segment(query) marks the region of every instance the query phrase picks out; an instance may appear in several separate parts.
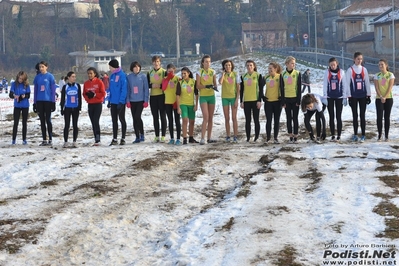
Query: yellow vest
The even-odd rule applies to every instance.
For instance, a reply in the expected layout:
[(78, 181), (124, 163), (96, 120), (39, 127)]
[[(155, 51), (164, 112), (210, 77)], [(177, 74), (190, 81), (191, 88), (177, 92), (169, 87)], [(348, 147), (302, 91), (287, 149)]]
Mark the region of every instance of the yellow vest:
[(256, 101), (258, 100), (259, 90), (259, 85), (258, 83), (259, 75), (257, 72), (253, 72), (251, 75), (247, 73), (245, 73), (242, 77), (242, 78), (244, 85), (243, 98), (243, 102)]
[[(384, 74), (381, 72), (380, 72), (376, 74), (376, 77), (379, 85), (379, 89), (382, 96), (384, 96), (385, 95), (389, 88), (389, 81), (392, 74), (391, 72), (388, 72)], [(391, 92), (387, 98), (392, 98), (392, 90)], [(375, 97), (379, 99), (381, 97), (378, 95)]]
[[(165, 76), (166, 71), (162, 68), (161, 68), (156, 71), (157, 70), (153, 69), (149, 72), (150, 80), (150, 84), (157, 84), (161, 85), (162, 83), (162, 81)], [(156, 96), (164, 94), (162, 90), (160, 86), (160, 88), (151, 88), (150, 96)]]
[(236, 82), (237, 77), (237, 73), (233, 71), (234, 72), (229, 73), (225, 73), (224, 76), (222, 83), (222, 98), (236, 98), (237, 92), (237, 80)]
[(177, 83), (179, 82), (179, 78), (176, 76), (173, 77), (173, 78), (169, 80), (168, 85), (165, 91), (164, 90), (165, 98), (165, 104), (174, 104), (176, 101), (176, 93)]
[(266, 90), (265, 95), (267, 99), (267, 101), (272, 102), (277, 101), (279, 100), (280, 92), (280, 74), (276, 73), (274, 77), (270, 76), (271, 75), (266, 76), (265, 80), (266, 82)]
[(180, 101), (180, 105), (194, 106), (195, 104), (194, 100), (195, 94), (194, 95), (195, 84), (195, 80), (193, 79), (189, 79), (188, 81), (182, 80), (179, 81), (181, 88)]
[[(199, 72), (200, 76), (200, 83), (203, 85), (212, 85), (214, 84), (213, 81), (215, 73), (216, 72), (212, 69), (210, 67), (207, 71), (202, 68), (201, 68)], [(200, 96), (213, 96), (214, 94), (214, 90), (211, 88), (205, 88), (200, 90)]]
[(296, 98), (297, 96), (297, 80), (299, 76), (299, 71), (295, 70), (294, 69), (291, 73), (291, 74), (286, 71), (283, 72), (284, 87), (285, 95), (286, 98)]

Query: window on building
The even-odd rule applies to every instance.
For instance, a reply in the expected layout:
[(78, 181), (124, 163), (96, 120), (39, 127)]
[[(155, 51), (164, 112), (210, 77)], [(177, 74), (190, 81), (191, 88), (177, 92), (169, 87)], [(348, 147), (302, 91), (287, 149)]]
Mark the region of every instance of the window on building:
[(382, 36), (383, 32), (382, 31), (382, 27), (378, 27), (377, 30), (377, 39), (378, 41), (382, 41)]
[(250, 38), (250, 34), (246, 34), (246, 38), (249, 39)]
[(99, 57), (95, 57), (95, 61), (98, 62), (99, 61)]
[(279, 38), (279, 33), (277, 31), (275, 34), (275, 39), (278, 40)]

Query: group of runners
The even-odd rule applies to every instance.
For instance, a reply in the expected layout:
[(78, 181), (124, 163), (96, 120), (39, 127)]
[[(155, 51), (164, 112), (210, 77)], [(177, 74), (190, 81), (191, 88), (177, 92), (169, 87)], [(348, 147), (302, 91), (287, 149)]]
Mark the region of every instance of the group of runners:
[[(146, 138), (142, 118), (143, 109), (150, 106), (153, 120), (154, 133), (153, 142), (167, 142), (172, 145), (195, 143), (203, 144), (217, 142), (212, 136), (213, 120), (216, 101), (215, 93), (221, 86), (221, 97), (225, 122), (225, 142), (238, 142), (238, 127), (237, 114), (239, 107), (244, 109), (246, 142), (257, 142), (260, 134), (259, 114), (263, 104), (266, 117), (266, 143), (279, 143), (280, 114), (284, 108), (286, 116), (286, 123), (289, 143), (297, 143), (299, 126), (298, 116), (301, 109), (304, 114), (304, 123), (309, 135), (309, 141), (321, 142), (326, 139), (326, 122), (323, 111), (328, 110), (331, 141), (340, 141), (342, 130), (342, 107), (349, 104), (352, 110), (353, 120), (353, 130), (352, 141), (365, 141), (366, 122), (365, 117), (366, 107), (371, 101), (370, 81), (367, 69), (362, 64), (364, 56), (358, 51), (354, 55), (354, 64), (345, 71), (339, 67), (338, 59), (334, 58), (329, 59), (329, 67), (325, 71), (323, 83), (323, 95), (309, 93), (302, 96), (302, 82), (301, 73), (295, 69), (296, 61), (294, 57), (288, 56), (285, 61), (285, 70), (276, 62), (268, 63), (268, 72), (263, 77), (252, 59), (245, 62), (246, 72), (241, 75), (236, 71), (233, 61), (228, 59), (222, 61), (220, 76), (211, 66), (211, 58), (208, 54), (202, 57), (200, 69), (194, 75), (187, 66), (180, 69), (181, 77), (176, 76), (176, 67), (172, 64), (168, 64), (165, 69), (161, 67), (161, 59), (158, 55), (152, 58), (152, 69), (146, 73), (142, 72), (140, 63), (135, 61), (130, 64), (130, 74), (125, 74), (117, 60), (113, 58), (109, 63), (108, 94), (97, 70), (93, 67), (87, 68), (87, 78), (82, 87), (76, 81), (76, 75), (73, 71), (67, 73), (60, 95), (60, 112), (64, 117), (64, 147), (77, 147), (78, 121), (83, 99), (88, 103), (88, 113), (92, 126), (94, 141), (93, 146), (101, 145), (101, 131), (100, 120), (105, 97), (107, 96), (106, 106), (111, 110), (113, 137), (110, 145), (126, 145), (127, 124), (125, 117), (126, 107), (131, 111), (135, 136), (133, 143), (144, 142)], [(43, 61), (36, 65), (37, 73), (33, 81), (33, 111), (38, 113), (40, 119), (42, 138), (41, 146), (52, 145), (52, 130), (51, 113), (56, 110), (56, 83), (53, 75), (47, 71), (48, 63)], [(375, 75), (374, 82), (376, 93), (376, 104), (378, 139), (389, 140), (390, 114), (393, 103), (392, 92), (395, 76), (389, 71), (387, 61), (382, 58), (379, 62), (380, 72)], [(14, 123), (11, 143), (15, 145), (19, 120), (22, 112), (22, 143), (27, 145), (27, 121), (29, 110), (30, 87), (27, 74), (20, 70), (11, 86), (9, 97), (14, 98)], [(198, 142), (194, 137), (194, 128), (196, 113), (199, 108), (202, 113), (201, 137)], [(314, 113), (316, 117), (316, 132), (314, 132), (310, 122)], [(68, 142), (71, 119), (73, 127), (72, 143)], [(252, 120), (254, 124), (255, 134), (251, 136)], [(121, 135), (118, 140), (119, 122), (121, 126)], [(358, 135), (359, 117), (361, 133)], [(167, 127), (170, 138), (166, 140)]]

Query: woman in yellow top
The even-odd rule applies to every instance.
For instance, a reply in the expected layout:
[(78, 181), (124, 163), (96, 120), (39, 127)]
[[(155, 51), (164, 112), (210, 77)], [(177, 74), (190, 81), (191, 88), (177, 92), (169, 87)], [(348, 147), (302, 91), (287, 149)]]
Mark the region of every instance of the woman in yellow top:
[(282, 107), (285, 108), (286, 116), (287, 129), (289, 136), (289, 143), (297, 143), (297, 139), (299, 128), (299, 123), (298, 119), (299, 113), (299, 108), (301, 100), (301, 73), (295, 69), (296, 60), (293, 56), (288, 56), (285, 61), (286, 69), (280, 76), (280, 91), (282, 102)]
[(262, 75), (257, 72), (257, 68), (255, 62), (252, 60), (247, 60), (246, 63), (247, 73), (241, 76), (240, 91), (240, 96), (241, 106), (244, 110), (245, 118), (245, 128), (246, 132), (247, 142), (249, 142), (251, 133), (251, 112), (252, 114), (255, 126), (255, 133), (254, 142), (256, 142), (259, 137), (260, 130), (259, 115), (260, 110), (261, 106), (261, 100), (263, 97), (263, 80)]
[(275, 62), (271, 62), (268, 67), (268, 73), (264, 80), (266, 89), (265, 93), (264, 102), (264, 107), (266, 118), (266, 127), (267, 143), (270, 143), (271, 138), (271, 134), (272, 120), (274, 116), (274, 144), (279, 144), (278, 137), (280, 122), (281, 109), (280, 92), (280, 82), (281, 66)]
[(211, 138), (213, 123), (213, 119), (215, 108), (216, 99), (215, 98), (215, 90), (217, 90), (216, 75), (214, 70), (210, 68), (211, 64), (211, 57), (208, 55), (204, 55), (201, 61), (201, 67), (199, 71), (196, 75), (196, 86), (199, 91), (200, 97), (200, 104), (203, 116), (202, 128), (201, 135), (201, 139), (200, 143), (201, 145), (205, 144), (205, 134), (207, 130), (207, 139), (208, 143), (217, 142)]
[(231, 60), (227, 59), (222, 61), (222, 69), (223, 71), (219, 79), (219, 84), (222, 85), (222, 103), (225, 120), (226, 136), (226, 142), (230, 142), (231, 139), (230, 134), (230, 114), (229, 107), (231, 107), (231, 116), (233, 124), (233, 131), (234, 133), (233, 142), (237, 143), (238, 128), (237, 115), (237, 110), (239, 98), (240, 84), (240, 77), (238, 73), (234, 69), (234, 64)]
[(376, 93), (376, 99), (375, 103), (376, 107), (377, 122), (378, 136), (378, 140), (381, 141), (382, 131), (382, 120), (384, 119), (385, 140), (388, 141), (388, 137), (390, 125), (390, 118), (391, 110), (393, 105), (392, 90), (394, 83), (395, 77), (393, 73), (389, 72), (387, 59), (380, 59), (379, 66), (380, 72), (375, 75), (374, 81)]
[(182, 80), (177, 83), (176, 95), (177, 109), (178, 114), (180, 114), (182, 118), (182, 126), (183, 144), (187, 144), (187, 124), (189, 124), (188, 135), (189, 133), (189, 143), (198, 143), (193, 137), (195, 118), (195, 113), (198, 108), (198, 91), (196, 87), (196, 82), (193, 78), (193, 74), (186, 66), (181, 69)]
[[(161, 60), (160, 56), (153, 56), (152, 59), (153, 69), (147, 73), (147, 77), (150, 90), (150, 107), (153, 118), (153, 121), (155, 136), (154, 142), (165, 142), (166, 128), (165, 98), (161, 85), (166, 73), (165, 69), (161, 68)], [(159, 136), (160, 132), (160, 127), (159, 120), (161, 120), (161, 139)]]
[[(167, 75), (164, 79), (162, 83), (162, 89), (165, 95), (165, 110), (168, 120), (169, 124), (168, 124), (170, 136), (171, 138), (168, 144), (172, 144), (181, 145), (180, 138), (181, 131), (180, 116), (177, 111), (176, 100), (176, 90), (179, 79), (175, 74), (175, 66), (172, 64), (167, 64)], [(174, 135), (174, 127), (173, 122), (175, 122), (176, 128), (177, 137), (175, 142)]]

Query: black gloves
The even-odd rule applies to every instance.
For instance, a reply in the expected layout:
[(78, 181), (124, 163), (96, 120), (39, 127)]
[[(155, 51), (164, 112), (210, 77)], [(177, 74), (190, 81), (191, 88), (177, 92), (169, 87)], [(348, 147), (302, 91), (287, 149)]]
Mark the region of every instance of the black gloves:
[(37, 113), (37, 109), (36, 104), (33, 104), (33, 109), (34, 113)]
[(60, 111), (62, 116), (64, 115), (64, 109), (60, 109), (62, 110)]
[(107, 108), (111, 108), (111, 103), (109, 102), (108, 101)]
[(117, 105), (117, 109), (119, 112), (122, 108), (124, 104), (120, 103)]
[(368, 96), (367, 95), (366, 102), (368, 106), (371, 102), (371, 100), (370, 96)]
[(213, 89), (214, 91), (219, 92), (216, 85), (215, 87), (214, 85)]
[(14, 92), (12, 91), (10, 91), (9, 96), (9, 98), (13, 99), (14, 97)]
[(209, 88), (207, 89), (213, 88), (213, 85), (205, 85), (205, 88)]
[(52, 101), (51, 112), (54, 112), (56, 109), (56, 104), (57, 103), (53, 102)]
[(91, 91), (87, 91), (89, 92), (86, 92), (86, 96), (90, 99), (94, 98), (95, 94), (95, 93)]

